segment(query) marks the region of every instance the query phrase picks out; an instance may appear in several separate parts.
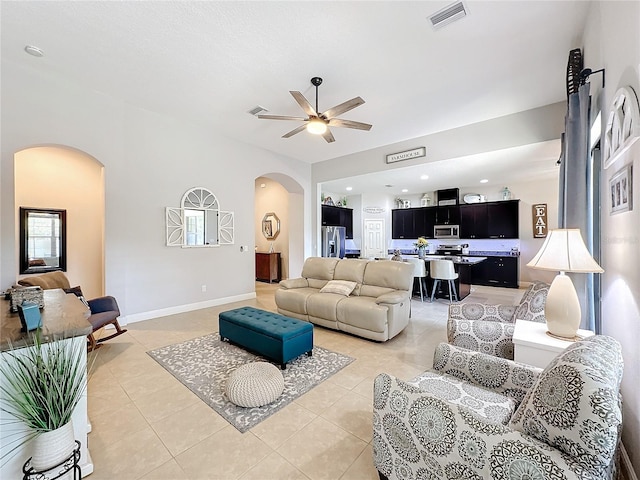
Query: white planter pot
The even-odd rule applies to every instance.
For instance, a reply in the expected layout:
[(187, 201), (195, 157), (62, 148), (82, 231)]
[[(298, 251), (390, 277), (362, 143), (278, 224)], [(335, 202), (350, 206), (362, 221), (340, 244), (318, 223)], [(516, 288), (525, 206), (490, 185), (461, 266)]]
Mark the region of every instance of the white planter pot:
[[(62, 462), (71, 455), (76, 446), (74, 435), (73, 423), (71, 421), (63, 426), (53, 431), (42, 433), (36, 436), (33, 441), (33, 453), (31, 463), (32, 467), (37, 471), (45, 471)], [(73, 470), (60, 479), (73, 478)]]

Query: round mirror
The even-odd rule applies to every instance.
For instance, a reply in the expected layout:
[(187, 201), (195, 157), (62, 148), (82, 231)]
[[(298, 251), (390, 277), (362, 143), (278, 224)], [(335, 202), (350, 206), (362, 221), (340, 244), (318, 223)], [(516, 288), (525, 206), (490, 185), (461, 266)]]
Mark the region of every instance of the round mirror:
[(264, 215), (262, 222), (262, 232), (266, 239), (271, 240), (275, 239), (278, 235), (280, 230), (280, 220), (274, 212), (269, 212)]

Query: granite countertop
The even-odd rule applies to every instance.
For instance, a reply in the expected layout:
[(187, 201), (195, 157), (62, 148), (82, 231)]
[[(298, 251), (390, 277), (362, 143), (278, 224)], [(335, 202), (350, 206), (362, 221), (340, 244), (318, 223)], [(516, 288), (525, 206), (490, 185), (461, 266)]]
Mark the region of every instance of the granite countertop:
[[(88, 320), (90, 313), (88, 308), (75, 294), (66, 294), (61, 288), (43, 291), (45, 307), (40, 310), (42, 318), (42, 334), (45, 342), (80, 336), (85, 336), (91, 334), (93, 329)], [(10, 313), (10, 302), (6, 300), (0, 303), (1, 312), (0, 321), (0, 351), (5, 351), (30, 344), (30, 335), (21, 331), (21, 323), (18, 313)]]

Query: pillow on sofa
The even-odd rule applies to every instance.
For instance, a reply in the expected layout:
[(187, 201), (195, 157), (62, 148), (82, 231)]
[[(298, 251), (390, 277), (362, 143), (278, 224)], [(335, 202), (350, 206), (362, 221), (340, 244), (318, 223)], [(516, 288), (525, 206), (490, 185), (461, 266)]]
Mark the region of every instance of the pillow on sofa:
[(356, 282), (343, 280), (330, 280), (320, 291), (320, 293), (333, 293), (342, 295), (349, 296), (355, 288), (357, 284)]
[(539, 376), (511, 420), (510, 427), (557, 448), (572, 457), (580, 457), (580, 461), (594, 469), (601, 468), (603, 472), (615, 452), (622, 423), (622, 415), (619, 391), (623, 368), (620, 344), (610, 336), (596, 335), (574, 343), (549, 364)]

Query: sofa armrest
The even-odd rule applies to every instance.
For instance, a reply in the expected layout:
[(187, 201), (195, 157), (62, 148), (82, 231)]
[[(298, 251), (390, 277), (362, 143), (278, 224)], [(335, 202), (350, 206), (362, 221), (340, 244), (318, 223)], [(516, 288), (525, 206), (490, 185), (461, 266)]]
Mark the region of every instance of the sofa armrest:
[(404, 291), (394, 291), (383, 294), (376, 298), (375, 302), (379, 305), (382, 304), (398, 304), (404, 301), (408, 300), (408, 293)]
[(478, 320), (456, 319), (449, 318), (447, 325), (447, 340), (449, 344), (511, 360), (513, 360), (514, 356), (513, 334), (515, 328), (515, 324), (491, 320)]
[(454, 319), (469, 320), (483, 320), (510, 323), (515, 323), (513, 316), (518, 306), (502, 304), (493, 304), (493, 305), (477, 303), (468, 303), (466, 304), (453, 304), (449, 306), (449, 312), (448, 317), (450, 321)]
[(285, 289), (304, 288), (309, 286), (307, 278), (295, 278), (293, 279), (289, 279), (283, 280), (279, 282), (279, 287)]
[(378, 471), (389, 479), (410, 478), (426, 478), (424, 474), (429, 473), (428, 478), (446, 479), (457, 478), (473, 479), (494, 478), (510, 478), (509, 471), (515, 469), (527, 474), (532, 478), (598, 478), (597, 472), (589, 471), (584, 465), (557, 450), (508, 427), (477, 416), (464, 406), (454, 405), (430, 395), (416, 387), (388, 375), (380, 374), (374, 382), (373, 419), (373, 450), (374, 464)]
[(506, 395), (515, 400), (518, 405), (522, 402), (523, 398), (536, 381), (542, 369), (532, 366), (455, 346), (444, 343), (440, 343), (436, 348), (434, 354), (433, 369), (440, 373), (446, 373), (473, 384)]

